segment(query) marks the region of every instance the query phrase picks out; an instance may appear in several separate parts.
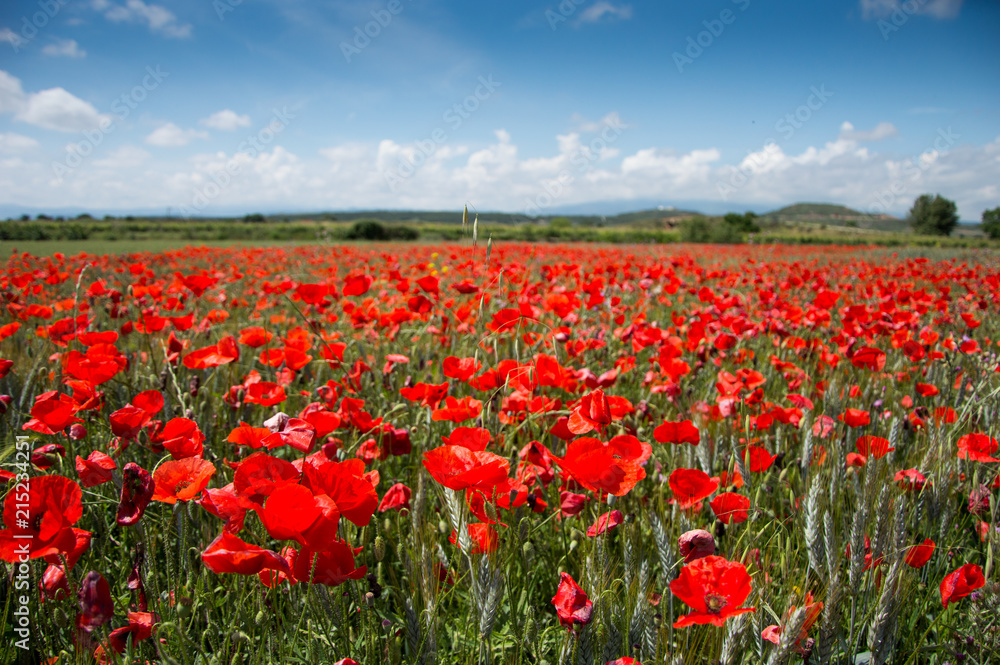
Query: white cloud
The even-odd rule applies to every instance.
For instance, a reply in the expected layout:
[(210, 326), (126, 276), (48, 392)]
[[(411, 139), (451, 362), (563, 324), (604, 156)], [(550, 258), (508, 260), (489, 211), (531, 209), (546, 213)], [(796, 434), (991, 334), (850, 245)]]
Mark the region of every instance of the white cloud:
[(160, 126), (144, 139), (147, 144), (159, 147), (177, 147), (186, 145), (196, 139), (208, 139), (208, 132), (191, 129), (184, 130), (171, 122), (169, 122)]
[(30, 151), (38, 147), (39, 143), (35, 139), (15, 133), (0, 133), (0, 154), (17, 154)]
[(66, 132), (75, 132), (98, 128), (102, 120), (109, 121), (110, 116), (99, 114), (93, 105), (76, 97), (64, 89), (58, 87), (29, 94), (24, 105), (15, 117), (20, 121), (48, 129)]
[(0, 69), (0, 113), (14, 113), (17, 120), (40, 127), (57, 131), (72, 132), (95, 129), (103, 122), (110, 122), (110, 116), (98, 113), (94, 106), (87, 102), (78, 98), (61, 87), (48, 89), (33, 93), (24, 93), (20, 80)]
[(627, 130), (630, 126), (623, 123), (617, 110), (608, 113), (598, 121), (589, 121), (580, 114), (575, 113), (571, 116), (570, 121), (578, 132), (589, 133), (599, 132), (608, 127), (614, 128), (619, 127)]
[(172, 38), (187, 38), (191, 36), (192, 25), (179, 23), (175, 15), (163, 6), (145, 3), (141, 0), (127, 0), (124, 5), (113, 4), (107, 0), (93, 0), (92, 7), (98, 11), (103, 12), (106, 18), (114, 22), (143, 23), (147, 25), (151, 31)]
[(151, 156), (149, 152), (137, 146), (127, 144), (119, 147), (107, 153), (103, 158), (94, 160), (94, 165), (100, 168), (119, 169), (133, 169), (141, 166), (146, 163)]
[(25, 40), (19, 35), (7, 27), (0, 29), (0, 42), (7, 42), (17, 51)]
[(0, 69), (0, 113), (4, 113), (17, 112), (23, 109), (26, 101), (26, 96), (23, 90), (19, 79)]
[(581, 14), (578, 23), (596, 23), (606, 19), (616, 20), (614, 19), (626, 20), (630, 19), (632, 15), (632, 9), (631, 5), (616, 5), (605, 0), (601, 0), (586, 8)]
[[(330, 143), (310, 155), (298, 156), (277, 143), (264, 152), (184, 154), (147, 152), (138, 146), (123, 146), (82, 164), (57, 185), (52, 182), (50, 162), (31, 148), (0, 162), (0, 186), (16, 204), (97, 208), (182, 207), (210, 214), (215, 210), (338, 209), (379, 205), (389, 208), (458, 209), (467, 201), (481, 211), (498, 210), (546, 215), (564, 207), (599, 201), (658, 200), (664, 203), (704, 201), (739, 209), (748, 206), (766, 209), (801, 201), (831, 201), (876, 214), (882, 204), (891, 213), (903, 215), (920, 193), (937, 192), (957, 202), (962, 219), (978, 219), (984, 209), (996, 207), (1000, 177), (1000, 138), (984, 145), (960, 145), (957, 137), (934, 144), (940, 136), (928, 136), (926, 152), (910, 155), (890, 151), (836, 134), (829, 141), (787, 154), (775, 143), (730, 163), (710, 144), (684, 152), (657, 145), (625, 150), (621, 142), (594, 143), (600, 133), (567, 132), (554, 137), (549, 150), (540, 155), (523, 156), (513, 135), (498, 129), (487, 144), (445, 142), (427, 155), (419, 144), (390, 141)], [(385, 174), (400, 173), (400, 164), (418, 164), (391, 187)], [(720, 193), (723, 186), (731, 189), (724, 202)], [(172, 129), (184, 135), (193, 130)]]
[(897, 128), (890, 122), (880, 122), (872, 130), (866, 131), (862, 131), (856, 130), (850, 122), (845, 121), (842, 125), (839, 137), (842, 139), (863, 142), (877, 141), (897, 136), (898, 132)]
[(252, 124), (249, 115), (240, 115), (229, 109), (225, 109), (215, 113), (210, 116), (199, 121), (199, 124), (222, 131), (233, 131), (241, 127), (248, 127)]
[(959, 13), (964, 0), (860, 0), (863, 16), (867, 20), (886, 18), (896, 12), (902, 13), (903, 15), (916, 14), (928, 15), (940, 19), (955, 18)]
[(55, 43), (46, 45), (42, 50), (43, 54), (51, 56), (61, 56), (73, 58), (82, 58), (86, 56), (86, 51), (80, 49), (78, 44), (74, 39), (62, 40), (57, 39)]

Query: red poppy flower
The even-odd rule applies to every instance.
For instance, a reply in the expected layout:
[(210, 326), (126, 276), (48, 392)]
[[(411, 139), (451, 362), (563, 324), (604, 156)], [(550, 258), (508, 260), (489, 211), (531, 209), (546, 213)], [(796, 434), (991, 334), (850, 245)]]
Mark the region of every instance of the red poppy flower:
[(676, 422), (667, 421), (655, 428), (654, 433), (655, 440), (661, 443), (671, 443), (676, 444), (689, 443), (693, 445), (698, 445), (700, 441), (700, 433), (691, 420), (685, 420)]
[(240, 425), (232, 430), (226, 440), (231, 443), (248, 446), (253, 449), (260, 449), (263, 445), (263, 440), (272, 434), (271, 429), (254, 427), (246, 423), (241, 421)]
[(128, 463), (123, 470), (123, 480), (116, 520), (119, 526), (130, 526), (136, 524), (143, 515), (146, 508), (153, 495), (155, 488), (155, 482), (150, 473), (134, 463)]
[(432, 421), (439, 421), (445, 420), (458, 423), (478, 417), (482, 411), (482, 403), (477, 399), (467, 396), (459, 400), (451, 396), (445, 397), (445, 406), (436, 410), (432, 411)]
[(991, 456), (996, 453), (1000, 445), (996, 439), (981, 433), (969, 433), (959, 438), (957, 443), (958, 449), (957, 458), (989, 463), (989, 462), (999, 462), (1000, 460)]
[(593, 609), (593, 603), (582, 589), (568, 573), (563, 572), (556, 594), (551, 601), (555, 607), (559, 618), (560, 624), (568, 628), (572, 628), (574, 624), (586, 625), (590, 622)]
[(349, 459), (342, 462), (331, 461), (317, 465), (309, 464), (304, 465), (303, 485), (307, 486), (315, 495), (325, 494), (333, 500), (343, 517), (360, 527), (367, 525), (378, 505), (378, 496), (370, 480), (366, 477), (364, 462), (358, 459)]
[(148, 612), (129, 612), (127, 616), (128, 626), (113, 630), (108, 636), (109, 645), (116, 653), (123, 654), (127, 649), (130, 636), (133, 645), (152, 636), (155, 630), (155, 626), (158, 620), (155, 614)]
[(5, 359), (0, 359), (0, 379), (4, 378), (8, 373), (15, 363), (13, 361)]
[(114, 611), (114, 605), (109, 584), (101, 574), (95, 571), (89, 571), (81, 582), (78, 592), (78, 613), (76, 621), (77, 628), (89, 633), (106, 623), (112, 618)]
[(616, 509), (606, 513), (602, 513), (594, 523), (587, 529), (587, 537), (595, 537), (600, 535), (607, 531), (612, 530), (623, 522), (624, 516), (620, 510)]
[(259, 573), (263, 570), (276, 570), (289, 573), (290, 571), (287, 561), (276, 553), (247, 543), (235, 536), (224, 531), (211, 543), (201, 555), (202, 560), (208, 569), (218, 574), (225, 573), (232, 573), (244, 575), (254, 575)]
[(177, 460), (166, 461), (155, 469), (153, 476), (155, 488), (151, 500), (171, 504), (181, 501), (193, 500), (206, 486), (216, 471), (215, 465), (208, 461), (194, 456)]
[(491, 440), (491, 435), (489, 431), (483, 428), (477, 427), (457, 427), (452, 432), (450, 436), (442, 436), (442, 441), (447, 445), (455, 445), (463, 447), (473, 451), (478, 451), (485, 450)]
[(435, 410), (446, 394), (450, 386), (448, 382), (445, 383), (437, 385), (422, 383), (418, 383), (411, 387), (403, 387), (400, 391), (401, 396), (409, 401), (415, 402), (422, 406), (429, 407)]
[(296, 557), (294, 571), (295, 578), (301, 582), (308, 582), (330, 586), (337, 586), (349, 580), (356, 580), (364, 578), (368, 570), (366, 566), (355, 568), (354, 552), (350, 546), (345, 543), (334, 541), (323, 552), (315, 552), (304, 548)]
[(729, 617), (753, 611), (757, 608), (740, 608), (751, 592), (751, 578), (743, 564), (728, 561), (722, 557), (710, 555), (683, 566), (679, 577), (670, 584), (671, 592), (695, 611), (679, 618), (673, 627), (680, 628), (696, 624), (710, 624), (721, 627)]
[(314, 496), (309, 489), (301, 485), (289, 484), (276, 489), (267, 499), (262, 509), (256, 506), (254, 508), (271, 537), (280, 540), (295, 540), (304, 547), (321, 549), (328, 543), (336, 539), (340, 515), (338, 507), (328, 495)]
[(957, 416), (955, 410), (950, 407), (936, 407), (933, 412), (933, 416), (936, 424), (940, 426), (942, 424), (951, 424), (956, 422)]
[(289, 418), (283, 424), (280, 430), (271, 433), (261, 441), (262, 445), (269, 450), (287, 445), (300, 452), (307, 454), (311, 451), (317, 438), (316, 429), (308, 422), (298, 418)]
[(575, 440), (568, 446), (566, 454), (559, 462), (563, 469), (588, 490), (602, 494), (609, 493), (618, 496), (623, 496), (632, 490), (639, 481), (647, 476), (643, 467), (651, 454), (651, 446), (630, 435), (618, 435), (606, 443), (594, 438), (586, 437)]
[(410, 508), (410, 503), (411, 492), (410, 488), (401, 483), (396, 483), (387, 490), (377, 508), (378, 512), (383, 512), (393, 509), (401, 510)]
[[(499, 542), (499, 537), (496, 531), (490, 524), (482, 523), (467, 524), (467, 528), (471, 543), (471, 548), (468, 554), (488, 554), (493, 552), (497, 549)], [(455, 532), (453, 530), (449, 537), (449, 542), (457, 546), (459, 546)]]
[(820, 438), (827, 438), (835, 429), (835, 420), (829, 416), (822, 415), (817, 418), (812, 429), (814, 436), (818, 436)]
[(717, 518), (724, 524), (736, 524), (744, 522), (748, 519), (748, 513), (751, 503), (749, 499), (736, 493), (726, 492), (718, 495), (709, 503)]
[[(59, 553), (68, 553), (74, 549), (77, 540), (72, 527), (82, 516), (81, 489), (74, 481), (60, 476), (37, 476), (27, 480), (27, 493), (20, 484), (8, 493), (4, 503), (3, 516), (4, 524), (8, 527), (0, 531), (0, 559), (14, 563), (25, 552), (24, 545), (28, 544), (27, 553), (31, 559)], [(15, 537), (29, 535), (31, 539)], [(26, 503), (27, 518), (23, 517)]]
[(680, 468), (673, 471), (669, 476), (668, 483), (674, 495), (674, 499), (679, 503), (681, 508), (688, 508), (715, 492), (718, 488), (719, 480), (711, 478), (705, 473), (699, 469)]
[(562, 517), (568, 517), (580, 514), (583, 510), (588, 499), (587, 495), (565, 491), (560, 492), (560, 509)]
[(456, 491), (474, 487), (487, 492), (507, 478), (509, 471), (509, 461), (495, 454), (485, 451), (473, 451), (461, 446), (444, 445), (423, 453), (423, 465), (437, 482), (444, 486)]
[[(804, 601), (803, 609), (804, 607), (806, 615), (804, 622), (795, 641), (796, 651), (802, 653), (801, 642), (808, 639), (808, 632), (817, 621), (821, 613), (824, 606), (823, 602), (814, 602), (813, 597), (811, 592), (807, 592)], [(771, 625), (764, 629), (761, 634), (762, 638), (775, 644), (780, 644), (783, 627), (776, 625)], [(796, 607), (791, 606), (785, 616), (786, 621), (795, 613)]]
[(896, 450), (890, 446), (889, 441), (881, 437), (866, 435), (857, 439), (856, 444), (856, 448), (861, 455), (865, 457), (873, 456), (876, 459), (882, 459), (888, 452)]
[(258, 348), (263, 346), (270, 342), (274, 335), (263, 328), (258, 326), (251, 326), (241, 330), (238, 340), (239, 343), (253, 348)]
[(985, 578), (981, 567), (975, 564), (966, 564), (945, 577), (940, 586), (942, 604), (946, 609), (949, 603), (957, 601), (985, 585)]
[(916, 545), (909, 548), (905, 557), (905, 563), (911, 567), (916, 568), (921, 568), (928, 563), (935, 549), (936, 545), (934, 541), (928, 538), (924, 540), (922, 544)]
[(306, 406), (299, 414), (299, 418), (309, 423), (316, 431), (316, 437), (321, 439), (326, 437), (341, 426), (342, 422), (341, 418), (334, 412), (326, 408), (323, 404), (314, 402)]
[(149, 414), (141, 408), (128, 403), (127, 405), (112, 413), (109, 417), (112, 433), (118, 437), (130, 441), (136, 438), (150, 418)]
[(372, 277), (366, 274), (349, 275), (345, 279), (344, 286), (342, 292), (344, 296), (358, 296), (362, 295), (368, 291), (374, 281)]
[(48, 391), (37, 396), (31, 410), (31, 419), (22, 426), (22, 430), (31, 430), (42, 434), (53, 435), (61, 432), (74, 423), (84, 422), (74, 415), (78, 410), (78, 405), (70, 396), (54, 391)]
[(203, 450), (204, 435), (194, 421), (186, 418), (178, 417), (168, 421), (155, 439), (167, 450), (175, 460), (187, 457), (201, 457)]
[(284, 388), (275, 383), (266, 381), (260, 381), (249, 386), (244, 400), (245, 403), (252, 403), (267, 407), (273, 406), (282, 402), (287, 398)]
[(897, 471), (894, 477), (894, 481), (899, 483), (900, 488), (909, 491), (918, 491), (922, 490), (926, 483), (926, 477), (915, 468)]
[(871, 371), (883, 371), (886, 361), (886, 354), (879, 349), (865, 346), (856, 351), (851, 358), (851, 362), (855, 367), (867, 369)]
[(778, 455), (773, 455), (762, 446), (750, 445), (747, 450), (749, 461), (748, 467), (749, 471), (756, 473), (760, 473), (765, 471), (771, 467)]
[(234, 338), (230, 335), (220, 339), (218, 343), (193, 351), (183, 358), (183, 364), (187, 367), (193, 369), (203, 369), (221, 366), (239, 360), (239, 349)]
[(861, 427), (871, 424), (869, 411), (847, 408), (844, 413), (837, 416), (837, 419), (845, 423), (850, 427)]
[(235, 492), (252, 501), (261, 502), (278, 487), (298, 481), (300, 473), (290, 462), (270, 456), (263, 452), (256, 452), (240, 462), (235, 471), (233, 484)]
[(458, 358), (454, 356), (449, 356), (443, 359), (443, 370), (444, 376), (461, 381), (466, 382), (481, 368), (481, 364), (473, 357), (463, 358)]
[(80, 479), (80, 484), (86, 488), (93, 487), (112, 480), (112, 473), (118, 466), (111, 457), (99, 451), (92, 451), (85, 460), (77, 455), (75, 462), (75, 466)]
[(934, 384), (922, 383), (917, 382), (915, 387), (918, 394), (924, 397), (930, 397), (938, 395), (941, 391)]
[(568, 427), (570, 431), (577, 435), (596, 429), (600, 430), (606, 425), (612, 422), (612, 418), (610, 402), (603, 390), (598, 389), (581, 398), (569, 417)]
[(250, 501), (244, 498), (235, 491), (233, 483), (219, 489), (206, 488), (197, 503), (208, 512), (226, 521), (224, 530), (233, 534), (239, 533), (243, 529), (245, 515), (249, 507), (253, 505)]

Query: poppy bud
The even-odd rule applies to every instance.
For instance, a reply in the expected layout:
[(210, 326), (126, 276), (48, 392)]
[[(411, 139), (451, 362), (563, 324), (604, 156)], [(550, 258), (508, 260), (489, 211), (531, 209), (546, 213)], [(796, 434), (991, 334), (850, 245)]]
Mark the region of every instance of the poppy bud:
[(973, 489), (969, 496), (968, 509), (972, 515), (980, 516), (989, 513), (990, 509), (990, 489), (981, 483), (977, 488)]
[(685, 562), (689, 563), (695, 560), (715, 554), (715, 544), (713, 536), (706, 530), (695, 530), (689, 531), (681, 535), (678, 541), (681, 555), (685, 557)]
[(381, 562), (385, 555), (385, 539), (380, 535), (375, 538), (374, 547), (374, 552), (376, 561)]
[(273, 433), (277, 433), (284, 430), (290, 418), (288, 415), (283, 412), (279, 412), (267, 420), (262, 424), (267, 428)]
[(374, 601), (375, 597), (372, 592), (367, 592), (365, 595), (365, 601), (366, 605), (370, 608), (374, 608)]
[(448, 533), (449, 527), (447, 523), (443, 520), (439, 520), (438, 529), (439, 533), (443, 534)]
[(0, 396), (0, 415), (5, 414), (8, 408), (12, 402), (11, 396), (5, 394)]
[(75, 441), (78, 441), (86, 438), (88, 432), (83, 423), (73, 423), (70, 427), (68, 432), (69, 438)]
[(528, 518), (522, 518), (518, 526), (518, 536), (521, 541), (526, 541), (529, 535), (530, 531), (531, 524)]
[(495, 506), (491, 502), (487, 501), (483, 503), (483, 508), (486, 515), (490, 522), (497, 522), (497, 515)]
[(260, 610), (255, 617), (255, 625), (262, 625), (266, 617), (264, 610)]

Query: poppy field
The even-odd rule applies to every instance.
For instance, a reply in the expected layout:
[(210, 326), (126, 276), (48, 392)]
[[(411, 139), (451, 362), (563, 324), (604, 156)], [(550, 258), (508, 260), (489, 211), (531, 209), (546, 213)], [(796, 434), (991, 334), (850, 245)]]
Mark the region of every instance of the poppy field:
[(832, 247), (530, 245), (530, 243), (188, 249), (112, 256), (11, 254), (0, 269), (0, 402), (3, 521), (0, 543), (4, 663), (201, 663), (477, 664), (1000, 663), (1000, 583), (996, 576), (1000, 482), (1000, 260), (990, 252), (921, 256), (918, 252)]

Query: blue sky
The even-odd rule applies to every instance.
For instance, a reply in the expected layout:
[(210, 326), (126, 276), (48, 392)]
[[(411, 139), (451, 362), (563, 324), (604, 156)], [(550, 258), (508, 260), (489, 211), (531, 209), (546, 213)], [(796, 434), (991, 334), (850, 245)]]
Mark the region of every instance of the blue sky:
[(735, 209), (765, 211), (799, 201), (830, 201), (873, 213), (905, 214), (916, 195), (935, 191), (957, 201), (962, 219), (973, 220), (1000, 203), (1000, 11), (997, 2), (952, 0), (849, 0), (827, 2), (574, 0), (449, 3), (409, 0), (302, 2), (295, 0), (180, 0), (161, 5), (140, 0), (8, 0), (0, 10), (0, 215), (18, 210), (163, 211), (194, 215), (261, 211), (363, 208), (480, 209), (543, 215), (562, 210), (616, 211), (666, 204), (717, 212)]

